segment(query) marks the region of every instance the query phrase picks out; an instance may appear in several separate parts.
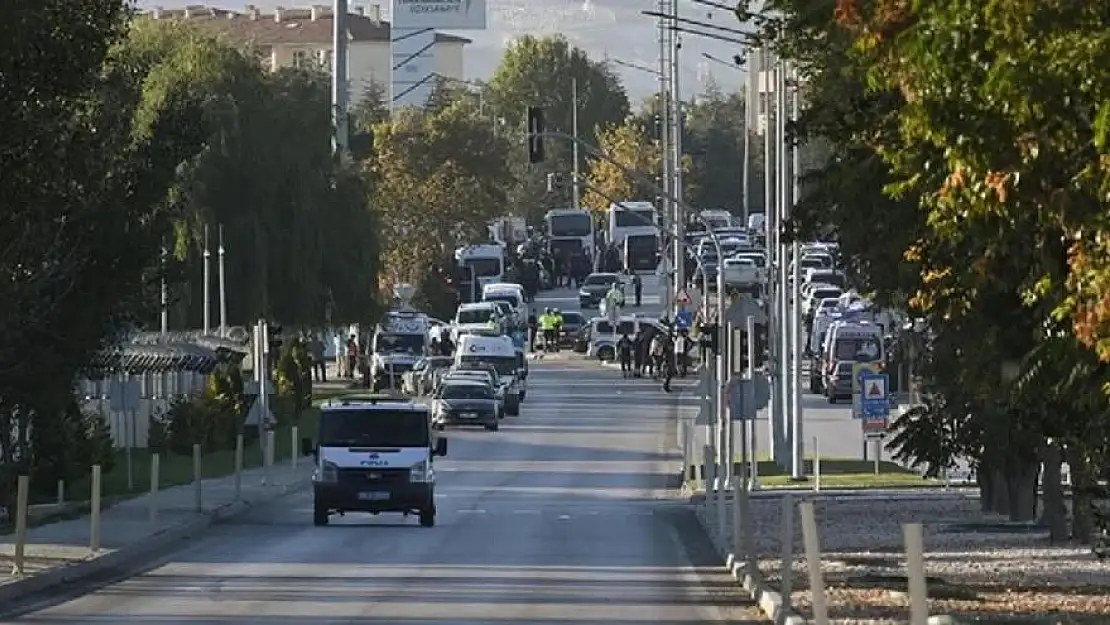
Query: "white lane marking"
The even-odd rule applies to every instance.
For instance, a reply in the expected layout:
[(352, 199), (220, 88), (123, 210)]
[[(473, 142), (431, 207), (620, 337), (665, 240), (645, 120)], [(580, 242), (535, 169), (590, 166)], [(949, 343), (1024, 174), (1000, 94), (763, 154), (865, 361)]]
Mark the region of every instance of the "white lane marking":
[(568, 515), (559, 515), (559, 517), (557, 517), (561, 520), (569, 520), (571, 517)]
[(514, 510), (512, 514), (525, 515), (537, 515), (541, 514), (541, 510)]
[(463, 514), (485, 514), (487, 511), (483, 509), (461, 509), (456, 512)]

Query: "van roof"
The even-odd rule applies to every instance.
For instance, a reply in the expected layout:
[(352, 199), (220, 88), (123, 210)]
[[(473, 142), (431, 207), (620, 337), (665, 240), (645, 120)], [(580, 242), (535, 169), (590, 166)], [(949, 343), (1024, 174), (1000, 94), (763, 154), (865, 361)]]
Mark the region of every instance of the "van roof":
[(329, 399), (321, 408), (321, 412), (344, 410), (351, 410), (393, 412), (400, 410), (423, 411), (427, 410), (427, 406), (416, 402), (413, 398), (405, 396), (385, 394), (354, 394), (347, 396), (342, 396)]
[(457, 310), (466, 310), (481, 309), (496, 308), (496, 303), (483, 301), (484, 302), (478, 302), (464, 303), (459, 306)]

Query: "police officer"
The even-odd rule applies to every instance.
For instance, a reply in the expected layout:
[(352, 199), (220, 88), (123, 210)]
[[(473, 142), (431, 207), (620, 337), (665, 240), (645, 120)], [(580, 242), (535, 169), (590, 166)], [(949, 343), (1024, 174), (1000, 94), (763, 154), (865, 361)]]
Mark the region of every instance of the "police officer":
[(562, 314), (558, 308), (554, 308), (552, 312), (554, 317), (555, 331), (554, 351), (558, 352), (560, 349), (560, 341), (561, 339), (564, 321)]
[(527, 321), (527, 330), (528, 334), (527, 338), (528, 342), (528, 352), (535, 352), (535, 343), (538, 330), (538, 320), (535, 311), (530, 311)]
[(556, 341), (555, 334), (555, 325), (556, 319), (552, 312), (550, 307), (544, 309), (544, 313), (538, 319), (541, 330), (543, 334), (544, 344), (544, 351), (551, 351), (553, 345)]

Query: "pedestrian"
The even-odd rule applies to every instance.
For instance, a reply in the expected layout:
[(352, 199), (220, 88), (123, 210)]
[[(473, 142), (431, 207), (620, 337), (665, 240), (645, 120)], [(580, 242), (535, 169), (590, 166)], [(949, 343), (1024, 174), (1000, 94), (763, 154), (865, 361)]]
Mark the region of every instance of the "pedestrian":
[(673, 350), (675, 363), (675, 368), (679, 376), (685, 378), (687, 374), (688, 365), (687, 354), (690, 343), (686, 330), (680, 329), (673, 342), (674, 346)]
[(346, 358), (344, 344), (340, 332), (335, 332), (332, 337), (332, 350), (334, 354), (337, 378), (342, 378), (346, 376), (345, 372)]
[(353, 379), (357, 369), (359, 348), (357, 338), (355, 334), (351, 334), (346, 343), (346, 371), (348, 379)]
[(663, 374), (663, 361), (667, 351), (666, 348), (665, 336), (661, 333), (656, 333), (651, 340), (650, 349), (650, 356), (652, 364), (652, 375), (653, 379), (657, 379)]
[(528, 352), (534, 352), (535, 350), (536, 335), (538, 330), (538, 320), (534, 310), (531, 310), (527, 319), (528, 343)]
[(317, 382), (327, 382), (326, 367), (326, 355), (325, 357), (326, 348), (321, 336), (317, 335), (311, 340), (309, 344), (312, 360), (312, 368)]
[(633, 377), (641, 377), (644, 365), (644, 356), (645, 348), (643, 343), (644, 339), (642, 330), (638, 330), (632, 338)]
[(664, 350), (661, 364), (663, 381), (662, 390), (667, 393), (671, 392), (671, 382), (675, 373), (676, 355), (673, 343), (668, 336), (663, 336), (663, 344)]
[(543, 351), (548, 352), (552, 351), (557, 341), (556, 336), (556, 319), (549, 306), (539, 318), (539, 322), (543, 337)]
[(554, 345), (554, 352), (560, 352), (561, 343), (563, 336), (563, 330), (564, 320), (559, 308), (555, 308), (551, 311), (554, 318), (554, 334), (555, 338)]
[(622, 377), (627, 378), (633, 376), (632, 362), (633, 358), (634, 344), (626, 331), (617, 342), (616, 349), (620, 364)]
[(640, 307), (642, 302), (642, 293), (643, 287), (642, 280), (638, 273), (634, 273), (632, 279), (632, 283), (634, 291), (634, 295), (635, 307)]

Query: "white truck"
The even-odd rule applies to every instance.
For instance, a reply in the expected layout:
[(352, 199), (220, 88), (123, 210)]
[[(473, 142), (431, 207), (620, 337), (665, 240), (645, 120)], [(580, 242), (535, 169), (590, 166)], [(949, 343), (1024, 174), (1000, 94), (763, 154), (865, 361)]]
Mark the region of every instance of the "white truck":
[(331, 515), (355, 511), (377, 515), (385, 511), (418, 515), (421, 526), (434, 527), (436, 514), (434, 458), (447, 455), (447, 441), (432, 430), (429, 408), (408, 398), (369, 396), (333, 400), (321, 407), (314, 452), (316, 465), (313, 474), (313, 521), (316, 526), (328, 525)]
[(460, 368), (475, 364), (492, 365), (497, 371), (499, 382), (504, 394), (505, 414), (512, 416), (519, 416), (520, 408), (526, 394), (526, 383), (518, 359), (517, 349), (509, 336), (485, 336), (473, 334), (465, 334), (460, 336), (455, 353), (455, 367)]

